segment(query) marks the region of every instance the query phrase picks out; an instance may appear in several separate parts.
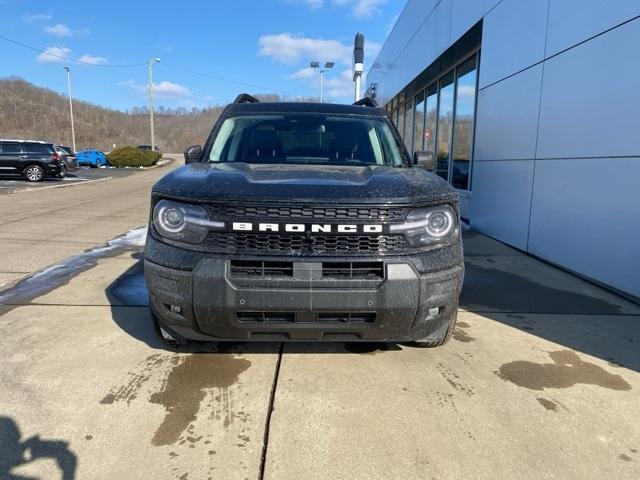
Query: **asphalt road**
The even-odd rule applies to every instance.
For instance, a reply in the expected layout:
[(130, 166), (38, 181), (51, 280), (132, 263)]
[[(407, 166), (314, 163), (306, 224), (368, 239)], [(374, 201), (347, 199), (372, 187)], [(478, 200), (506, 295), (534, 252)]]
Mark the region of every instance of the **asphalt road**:
[[(525, 479), (640, 479), (640, 352), (640, 308), (610, 293), (476, 233), (465, 232), (466, 277), (458, 326), (451, 342), (442, 348), (425, 350), (397, 344), (210, 344), (179, 352), (168, 350), (156, 340), (150, 324), (138, 245), (90, 252), (85, 259), (53, 270), (0, 295), (0, 451), (0, 479), (18, 474), (28, 478), (129, 479)], [(146, 222), (148, 187), (162, 171), (149, 171), (123, 178), (81, 186), (0, 197), (1, 228), (2, 249), (16, 248), (2, 257), (25, 271), (49, 264)], [(54, 258), (43, 255), (71, 236), (80, 239)], [(45, 210), (53, 204), (68, 206), (67, 212), (49, 220)], [(34, 256), (19, 256), (19, 250), (32, 246)], [(29, 201), (15, 214), (17, 199)]]
[(0, 286), (16, 280), (27, 274), (43, 268), (71, 255), (104, 242), (108, 239), (121, 234), (134, 227), (146, 224), (148, 219), (149, 195), (150, 186), (170, 169), (180, 165), (176, 162), (166, 166), (147, 170), (133, 169), (103, 169), (79, 170), (78, 175), (87, 176), (91, 181), (58, 180), (42, 182), (34, 185), (22, 180), (12, 180), (18, 186), (16, 191), (0, 196), (0, 250), (2, 254), (0, 265)]

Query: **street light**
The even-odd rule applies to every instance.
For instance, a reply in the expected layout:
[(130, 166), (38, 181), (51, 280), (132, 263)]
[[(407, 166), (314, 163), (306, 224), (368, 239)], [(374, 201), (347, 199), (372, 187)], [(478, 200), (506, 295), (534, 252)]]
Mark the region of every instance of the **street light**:
[(320, 67), (320, 62), (316, 61), (312, 61), (310, 64), (310, 68), (312, 68), (320, 74), (320, 103), (323, 103), (323, 79), (324, 73), (329, 71), (335, 66), (335, 62), (326, 62), (324, 67)]
[(152, 74), (152, 66), (160, 62), (159, 58), (148, 59), (148, 93), (149, 101), (150, 123), (151, 149), (155, 150), (154, 124), (154, 117), (153, 98), (152, 89), (153, 85)]
[(76, 150), (75, 134), (74, 125), (73, 109), (72, 100), (71, 89), (70, 70), (69, 66), (63, 66), (67, 73), (67, 79), (68, 93), (70, 113), (71, 126), (72, 138), (72, 146), (74, 153)]

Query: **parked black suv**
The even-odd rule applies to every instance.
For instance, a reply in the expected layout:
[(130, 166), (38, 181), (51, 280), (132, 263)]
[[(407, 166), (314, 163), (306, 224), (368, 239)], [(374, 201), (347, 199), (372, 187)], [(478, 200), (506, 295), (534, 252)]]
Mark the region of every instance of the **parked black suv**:
[(66, 176), (66, 173), (76, 171), (78, 167), (76, 156), (74, 150), (69, 146), (55, 145), (55, 150), (62, 162), (62, 169), (60, 175), (62, 177)]
[(59, 176), (65, 173), (64, 165), (59, 155), (57, 154), (53, 143), (35, 141), (13, 140), (8, 140), (0, 139), (0, 174), (22, 175), (27, 180), (31, 182), (38, 182), (43, 180), (47, 176)]
[(386, 112), (367, 99), (351, 106), (309, 103), (263, 103), (243, 94), (218, 119), (204, 147), (192, 146), (184, 153), (187, 165), (164, 176), (152, 189), (150, 221), (145, 251), (145, 274), (153, 317), (164, 339), (180, 343), (189, 340), (415, 341), (424, 346), (438, 346), (448, 341), (454, 329), (464, 270), (457, 193), (443, 180), (431, 172), (435, 160), (419, 151), (413, 159), (427, 165), (415, 166)]

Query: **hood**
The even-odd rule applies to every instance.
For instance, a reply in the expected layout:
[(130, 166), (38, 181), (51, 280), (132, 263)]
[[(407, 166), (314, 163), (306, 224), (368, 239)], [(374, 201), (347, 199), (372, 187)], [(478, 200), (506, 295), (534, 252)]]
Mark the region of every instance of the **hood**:
[(328, 203), (381, 204), (390, 203), (425, 204), (457, 201), (457, 195), (449, 184), (436, 175), (419, 168), (397, 168), (385, 166), (334, 166), (227, 163), (211, 164), (193, 163), (170, 172), (153, 186), (154, 194), (170, 197), (204, 201), (242, 200), (251, 202), (278, 201), (311, 203), (315, 202)]

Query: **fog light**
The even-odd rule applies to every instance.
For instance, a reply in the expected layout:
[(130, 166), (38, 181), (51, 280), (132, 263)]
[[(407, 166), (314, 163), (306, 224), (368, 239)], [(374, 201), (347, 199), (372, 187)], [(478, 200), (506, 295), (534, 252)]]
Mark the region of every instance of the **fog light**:
[(180, 314), (181, 312), (181, 307), (177, 305), (171, 305), (170, 307), (170, 311), (173, 313)]
[(428, 315), (431, 316), (438, 315), (440, 311), (440, 308), (431, 308), (429, 309), (428, 310)]

